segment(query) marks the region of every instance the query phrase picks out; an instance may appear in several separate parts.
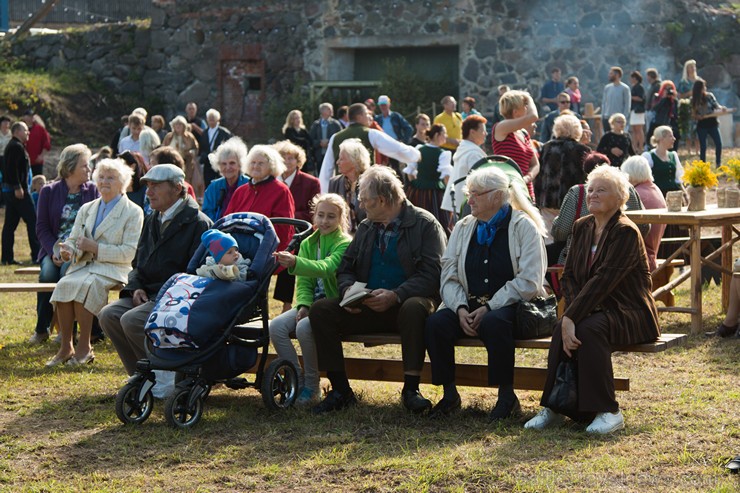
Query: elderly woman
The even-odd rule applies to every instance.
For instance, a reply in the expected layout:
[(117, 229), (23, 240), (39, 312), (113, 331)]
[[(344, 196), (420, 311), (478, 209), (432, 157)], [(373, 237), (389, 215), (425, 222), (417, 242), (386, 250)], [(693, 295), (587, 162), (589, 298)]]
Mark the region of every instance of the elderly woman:
[(454, 225), (452, 214), (448, 211), (441, 208), (445, 190), (453, 170), (452, 165), (452, 155), (450, 151), (441, 147), (447, 140), (447, 132), (445, 126), (441, 124), (434, 124), (427, 132), (429, 143), (418, 147), (421, 154), (421, 160), (417, 163), (409, 163), (403, 170), (409, 181), (407, 188), (407, 198), (415, 205), (431, 212), (440, 223), (448, 236), (451, 232)]
[[(236, 212), (254, 212), (262, 214), (268, 217), (294, 217), (295, 209), (293, 198), (287, 185), (277, 179), (286, 169), (283, 159), (273, 147), (266, 145), (255, 145), (246, 156), (247, 172), (251, 178), (247, 183), (236, 189), (226, 209), (225, 215)], [(277, 250), (281, 251), (286, 249), (292, 235), (292, 230), (290, 226), (281, 225), (274, 227), (280, 241)], [(284, 302), (293, 302), (290, 300), (276, 298)]]
[(199, 146), (197, 138), (190, 131), (190, 126), (187, 121), (183, 116), (177, 116), (170, 122), (171, 132), (166, 135), (163, 141), (163, 145), (175, 148), (181, 155), (185, 163), (185, 167), (186, 181), (192, 184), (196, 195), (199, 200), (202, 200), (204, 191), (204, 180), (200, 166), (196, 158), (199, 154)]
[(522, 91), (512, 90), (504, 93), (499, 100), (500, 111), (505, 120), (495, 123), (492, 129), (492, 148), (494, 154), (507, 156), (513, 160), (519, 165), (530, 192), (530, 196), (534, 199), (534, 193), (533, 182), (540, 170), (540, 166), (537, 154), (532, 144), (530, 135), (526, 130), (533, 123), (539, 119), (537, 109), (529, 93)]
[(345, 139), (339, 146), (339, 157), (337, 161), (339, 175), (332, 177), (329, 183), (329, 193), (335, 193), (343, 197), (349, 206), (350, 216), (350, 233), (354, 235), (359, 224), (365, 217), (365, 211), (359, 205), (359, 178), (370, 166), (370, 154), (359, 139)]
[(455, 343), (459, 338), (470, 337), (482, 339), (488, 351), (489, 368), (488, 372), (489, 384), (499, 386), (498, 400), (490, 413), (491, 421), (503, 420), (519, 412), (520, 406), (513, 387), (514, 369), (514, 345), (513, 326), (518, 302), (546, 294), (543, 288), (546, 259), (543, 237), (546, 233), (542, 219), (523, 191), (511, 186), (509, 178), (501, 171), (492, 167), (472, 171), (466, 180), (467, 194), (472, 214), (457, 222), (442, 258), (441, 291), (443, 306), (427, 319), (425, 331), (426, 344), (432, 367), (432, 384), (443, 386), (444, 396), (432, 409), (431, 414), (446, 415), (460, 408), (461, 400), (456, 388), (454, 350)]
[(625, 132), (626, 122), (626, 116), (620, 113), (615, 113), (609, 117), (610, 130), (602, 136), (597, 147), (597, 152), (604, 154), (610, 159), (612, 166), (619, 167), (626, 158), (635, 154), (630, 136)]
[[(300, 170), (306, 161), (306, 156), (304, 149), (287, 140), (278, 142), (272, 146), (279, 152), (283, 159), (286, 169), (278, 179), (288, 186), (294, 201), (296, 218), (313, 222), (312, 205), (315, 197), (321, 193), (319, 179)], [(295, 286), (295, 277), (285, 270), (278, 274), (275, 287), (275, 298), (285, 300), (292, 300)], [(291, 301), (286, 301), (283, 307), (283, 312), (289, 311), (292, 307)]]
[[(558, 216), (552, 222), (551, 234), (555, 242), (566, 242), (559, 254), (557, 264), (564, 264), (570, 247), (573, 224), (580, 218), (589, 214), (588, 205), (586, 199), (586, 185), (582, 183), (571, 187), (566, 194), (562, 202)], [(598, 166), (611, 164), (607, 156), (592, 151), (584, 160), (583, 168), (585, 177)], [(636, 191), (630, 186), (628, 191), (629, 195), (626, 205), (626, 210), (640, 210), (644, 208)], [(637, 226), (645, 236), (649, 230), (649, 224)]]
[(247, 145), (238, 137), (233, 137), (222, 144), (208, 157), (214, 172), (220, 173), (221, 177), (212, 181), (206, 189), (202, 206), (202, 212), (208, 216), (214, 222), (223, 216), (237, 188), (247, 183), (250, 179), (246, 176), (247, 166)]
[(144, 160), (145, 164), (149, 167), (149, 159), (152, 152), (161, 145), (161, 141), (157, 133), (149, 127), (145, 127), (140, 131), (139, 142), (139, 148), (138, 152), (140, 152)]
[[(656, 185), (653, 180), (653, 176), (649, 165), (646, 159), (641, 156), (632, 156), (623, 163), (620, 168), (627, 176), (630, 183), (638, 193), (641, 201), (646, 209), (660, 209), (666, 207), (666, 203), (661, 191)], [(649, 266), (651, 272), (657, 268), (656, 260), (657, 251), (664, 233), (666, 226), (665, 224), (652, 224), (648, 234), (644, 237)]]
[(647, 161), (652, 170), (655, 183), (660, 189), (664, 196), (670, 191), (685, 190), (682, 183), (683, 169), (676, 151), (671, 149), (675, 146), (676, 139), (670, 126), (664, 125), (656, 128), (650, 142), (654, 148), (650, 151), (646, 152), (642, 155)]
[(304, 124), (302, 112), (295, 108), (288, 113), (285, 123), (282, 128), (282, 132), (285, 139), (300, 147), (304, 152), (304, 157), (303, 161), (307, 172), (315, 171), (316, 167), (312, 156), (313, 142), (309, 133)]
[[(40, 189), (37, 212), (36, 233), (41, 247), (37, 260), (40, 264), (39, 282), (50, 283), (57, 282), (64, 274), (68, 266), (59, 255), (54, 253), (54, 246), (58, 241), (63, 241), (70, 235), (77, 215), (82, 205), (96, 199), (99, 195), (95, 184), (89, 180), (89, 171), (87, 163), (91, 156), (91, 152), (85, 144), (74, 144), (63, 149), (57, 168), (59, 178)], [(30, 339), (30, 343), (39, 343), (49, 338), (49, 330), (53, 316), (50, 293), (37, 293), (37, 321), (35, 333)]]
[[(545, 408), (525, 424), (526, 428), (542, 429), (562, 421), (562, 413), (579, 422), (591, 422), (586, 431), (590, 433), (608, 434), (624, 428), (624, 421), (615, 397), (611, 357), (612, 345), (644, 343), (655, 340), (660, 334), (657, 310), (651, 292), (651, 282), (646, 250), (639, 230), (622, 212), (628, 197), (629, 183), (625, 174), (610, 166), (600, 166), (590, 173), (587, 182), (587, 201), (590, 215), (574, 223), (572, 248), (567, 258), (561, 282), (567, 307), (553, 334), (548, 357), (548, 372), (541, 402)], [(546, 407), (555, 382), (557, 365), (563, 360), (564, 356), (577, 359), (577, 406), (573, 409), (551, 409)]]
[[(143, 222), (143, 213), (140, 207), (128, 200), (124, 192), (132, 175), (132, 170), (119, 159), (109, 159), (99, 162), (93, 176), (101, 197), (87, 204), (80, 209), (69, 237), (58, 245), (59, 255), (63, 261), (71, 263), (65, 276), (60, 279), (51, 297), (56, 309), (62, 336), (60, 350), (45, 366), (53, 367), (66, 362), (70, 365), (90, 364), (95, 358), (90, 342), (92, 320), (108, 302), (108, 290), (127, 282), (127, 276), (131, 268)], [(77, 346), (73, 349), (72, 327), (75, 320), (79, 323), (79, 336)]]

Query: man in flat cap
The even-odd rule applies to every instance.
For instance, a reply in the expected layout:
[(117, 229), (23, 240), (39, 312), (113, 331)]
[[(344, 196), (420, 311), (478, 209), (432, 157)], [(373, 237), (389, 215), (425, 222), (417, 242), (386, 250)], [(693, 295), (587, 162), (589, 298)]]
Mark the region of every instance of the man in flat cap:
[(107, 305), (98, 316), (102, 328), (115, 347), (127, 373), (131, 376), (136, 370), (136, 362), (145, 357), (144, 325), (154, 305), (154, 299), (164, 283), (175, 273), (185, 272), (189, 261), (200, 244), (201, 234), (212, 226), (211, 220), (199, 210), (198, 205), (187, 193), (184, 183), (184, 171), (173, 164), (160, 164), (151, 168), (141, 180), (147, 184), (146, 195), (153, 211), (145, 220), (133, 262), (133, 268), (128, 277), (128, 282), (121, 292), (120, 299)]

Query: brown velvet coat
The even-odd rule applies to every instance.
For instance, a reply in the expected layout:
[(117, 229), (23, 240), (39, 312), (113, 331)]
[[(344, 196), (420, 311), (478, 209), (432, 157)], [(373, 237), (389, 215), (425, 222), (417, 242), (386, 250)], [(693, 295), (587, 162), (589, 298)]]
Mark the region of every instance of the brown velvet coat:
[(566, 262), (561, 282), (567, 305), (564, 315), (572, 319), (577, 326), (580, 320), (595, 311), (602, 310), (609, 319), (610, 344), (635, 344), (655, 340), (660, 334), (657, 310), (652, 294), (652, 284), (645, 246), (641, 233), (632, 221), (618, 211), (609, 221), (600, 239), (592, 265), (587, 265), (595, 229), (595, 219), (591, 214), (580, 219), (573, 225), (573, 240)]

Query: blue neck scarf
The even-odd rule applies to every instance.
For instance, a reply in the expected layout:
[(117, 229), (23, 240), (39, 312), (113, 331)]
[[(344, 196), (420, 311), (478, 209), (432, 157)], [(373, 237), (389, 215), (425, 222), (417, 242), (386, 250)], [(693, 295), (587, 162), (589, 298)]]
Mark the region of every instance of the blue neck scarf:
[(478, 221), (477, 228), (477, 241), (479, 245), (485, 245), (490, 248), (498, 228), (504, 221), (507, 217), (510, 210), (510, 204), (504, 204), (499, 210), (488, 222)]

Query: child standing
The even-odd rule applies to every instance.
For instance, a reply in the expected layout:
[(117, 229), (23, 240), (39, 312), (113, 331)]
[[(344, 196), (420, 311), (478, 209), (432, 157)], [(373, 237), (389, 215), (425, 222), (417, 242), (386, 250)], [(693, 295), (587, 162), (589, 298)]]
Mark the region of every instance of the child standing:
[(314, 339), (312, 334), (308, 316), (309, 309), (313, 302), (324, 297), (339, 297), (335, 272), (351, 239), (347, 232), (349, 228), (349, 212), (347, 204), (343, 198), (336, 194), (324, 194), (316, 200), (314, 208), (314, 223), (316, 230), (312, 235), (302, 242), (297, 256), (285, 251), (274, 253), (279, 264), (287, 268), (289, 273), (296, 276), (297, 295), (295, 308), (283, 313), (271, 321), (269, 329), (271, 341), (279, 357), (291, 361), (298, 370), (300, 366), (295, 349), (290, 339), (290, 334), (294, 332), (300, 344), (304, 363), (302, 385), (296, 404), (303, 405), (311, 403), (320, 397), (318, 362)]
[(208, 250), (211, 255), (206, 258), (206, 263), (195, 271), (198, 276), (224, 280), (226, 281), (245, 280), (250, 263), (250, 259), (244, 259), (238, 251), (238, 245), (235, 239), (229, 234), (215, 229), (211, 229), (204, 232), (201, 237), (201, 241)]

